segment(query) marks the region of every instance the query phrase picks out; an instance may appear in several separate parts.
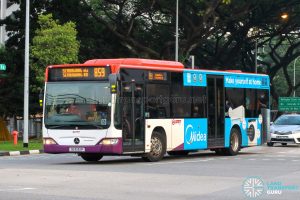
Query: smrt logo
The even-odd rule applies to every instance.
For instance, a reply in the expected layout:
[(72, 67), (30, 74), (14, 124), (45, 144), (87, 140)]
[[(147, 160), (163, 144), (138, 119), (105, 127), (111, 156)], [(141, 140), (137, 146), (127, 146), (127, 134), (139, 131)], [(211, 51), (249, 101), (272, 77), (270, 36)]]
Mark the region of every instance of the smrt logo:
[(188, 125), (187, 126), (185, 131), (186, 137), (186, 143), (189, 145), (193, 144), (195, 142), (200, 142), (205, 141), (207, 140), (206, 135), (207, 134), (202, 133), (199, 131), (194, 131), (194, 127), (190, 124)]
[(173, 119), (172, 121), (172, 125), (179, 124), (181, 124), (181, 120), (177, 120)]

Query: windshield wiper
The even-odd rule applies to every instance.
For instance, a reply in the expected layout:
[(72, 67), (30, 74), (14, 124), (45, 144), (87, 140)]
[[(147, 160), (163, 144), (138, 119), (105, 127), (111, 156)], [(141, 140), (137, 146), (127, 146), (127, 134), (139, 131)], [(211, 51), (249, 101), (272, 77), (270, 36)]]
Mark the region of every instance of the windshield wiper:
[(105, 126), (93, 124), (72, 124), (56, 125), (47, 125), (46, 123), (46, 127), (48, 128), (55, 129), (66, 127), (66, 128), (75, 127), (87, 127), (91, 128), (104, 129), (105, 127)]
[(46, 127), (49, 128), (55, 129), (65, 127), (70, 127), (75, 126), (77, 125), (71, 124), (57, 125), (49, 125), (45, 124)]
[(104, 129), (105, 126), (101, 125), (91, 124), (86, 124), (86, 126), (90, 126), (100, 129)]

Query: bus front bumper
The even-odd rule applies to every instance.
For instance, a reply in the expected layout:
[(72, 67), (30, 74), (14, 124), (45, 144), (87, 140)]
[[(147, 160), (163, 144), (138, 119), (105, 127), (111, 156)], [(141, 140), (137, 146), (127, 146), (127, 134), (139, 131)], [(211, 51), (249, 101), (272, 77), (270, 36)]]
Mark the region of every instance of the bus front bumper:
[(92, 145), (87, 146), (83, 145), (69, 145), (49, 144), (44, 144), (44, 152), (47, 153), (57, 154), (60, 153), (96, 153), (106, 155), (118, 155), (122, 154), (123, 150), (122, 145), (122, 139), (120, 138), (118, 138), (118, 142), (115, 144), (102, 144), (102, 143), (95, 145), (90, 146)]

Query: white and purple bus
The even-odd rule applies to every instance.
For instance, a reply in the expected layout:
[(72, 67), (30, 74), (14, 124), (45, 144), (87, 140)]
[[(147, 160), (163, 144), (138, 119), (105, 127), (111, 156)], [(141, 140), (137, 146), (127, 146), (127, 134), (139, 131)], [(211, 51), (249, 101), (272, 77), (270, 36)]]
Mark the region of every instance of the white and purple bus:
[(47, 66), (45, 82), (44, 107), (43, 129), (44, 149), (45, 153), (76, 153), (87, 161), (97, 161), (106, 155), (124, 155), (139, 156), (148, 161), (160, 161), (166, 153), (170, 155), (185, 155), (193, 151), (209, 149), (219, 154), (230, 155), (236, 155), (241, 148), (264, 144), (267, 132), (262, 129), (265, 120), (262, 110), (269, 108), (269, 76), (261, 74), (243, 73), (239, 71), (216, 71), (196, 69), (187, 69), (179, 62), (129, 58), (125, 59), (100, 59), (90, 60), (82, 64)]

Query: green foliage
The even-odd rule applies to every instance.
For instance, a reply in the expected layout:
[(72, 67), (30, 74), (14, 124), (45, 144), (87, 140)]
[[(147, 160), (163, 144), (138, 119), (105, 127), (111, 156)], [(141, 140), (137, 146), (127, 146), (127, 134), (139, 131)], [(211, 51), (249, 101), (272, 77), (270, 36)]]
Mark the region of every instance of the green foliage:
[(38, 19), (38, 23), (40, 28), (36, 30), (36, 34), (33, 40), (31, 48), (31, 57), (33, 60), (33, 70), (36, 71), (38, 80), (42, 82), (44, 71), (46, 66), (52, 64), (61, 64), (74, 63), (78, 62), (79, 43), (76, 38), (77, 32), (74, 22), (68, 22), (62, 25), (60, 25), (58, 20), (54, 20), (51, 13), (46, 15), (40, 15)]
[(231, 2), (231, 0), (222, 0), (222, 3), (226, 4), (230, 4)]
[(16, 50), (12, 49), (1, 48), (0, 51), (0, 62), (6, 64), (7, 68), (6, 71), (0, 71), (0, 73), (5, 74), (5, 77), (0, 79), (0, 116), (4, 116), (12, 115), (15, 113), (22, 113), (23, 97), (23, 80), (21, 76), (17, 76), (16, 77), (15, 72), (18, 67), (18, 65), (16, 65), (15, 59), (14, 59), (18, 53)]
[(23, 145), (23, 141), (18, 141), (18, 144), (16, 145), (13, 144), (13, 141), (4, 141), (6, 142), (0, 141), (0, 151), (15, 151), (32, 150), (42, 150), (43, 148), (43, 144), (42, 140), (32, 139), (30, 139), (28, 143), (29, 143), (29, 147), (28, 148), (24, 148)]
[[(32, 67), (30, 78), (31, 91), (41, 86), (45, 66), (51, 64), (69, 63), (97, 58), (137, 57), (174, 60), (175, 44), (176, 1), (172, 0), (157, 1), (149, 0), (124, 0), (120, 1), (104, 0), (65, 0), (61, 1), (45, 0), (31, 1), (30, 29), (37, 32), (30, 31)], [(291, 68), (296, 57), (300, 55), (299, 29), (300, 25), (300, 0), (260, 0), (216, 0), (212, 1), (202, 0), (179, 0), (179, 57), (182, 62), (191, 55), (195, 55), (195, 65), (201, 68), (218, 69), (239, 69), (246, 72), (253, 72), (255, 64), (255, 44), (257, 40), (258, 50), (265, 49), (266, 55), (259, 55), (259, 72), (269, 73), (272, 83), (272, 94), (275, 99), (280, 95), (290, 95), (293, 88), (291, 84), (292, 80)], [(8, 96), (0, 107), (7, 109), (11, 113), (20, 112), (5, 106), (10, 102), (16, 102), (22, 112), (22, 92), (24, 48), (25, 1), (10, 0), (14, 3), (21, 3), (20, 10), (15, 12), (13, 17), (5, 19), (6, 29), (10, 32), (10, 37), (6, 44), (6, 54), (0, 58), (5, 59), (11, 79), (4, 87), (0, 88), (0, 94)], [(74, 22), (78, 31), (77, 37), (80, 42), (78, 59), (65, 59), (72, 54), (71, 49), (75, 49), (76, 43), (70, 42), (62, 27), (70, 22)], [(281, 20), (280, 15), (283, 11), (289, 13), (289, 20)], [(51, 13), (53, 17), (42, 17), (38, 18), (41, 13), (45, 15)], [(300, 84), (297, 80), (296, 87), (300, 88)], [(64, 47), (69, 41), (68, 49)], [(75, 28), (73, 23), (70, 29)], [(297, 66), (296, 71), (300, 71)]]

